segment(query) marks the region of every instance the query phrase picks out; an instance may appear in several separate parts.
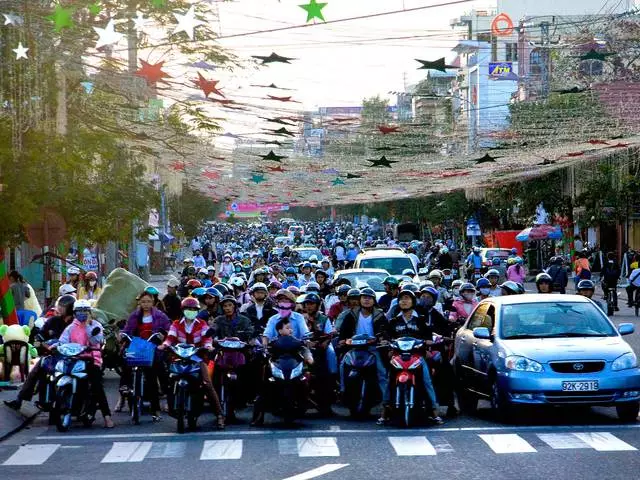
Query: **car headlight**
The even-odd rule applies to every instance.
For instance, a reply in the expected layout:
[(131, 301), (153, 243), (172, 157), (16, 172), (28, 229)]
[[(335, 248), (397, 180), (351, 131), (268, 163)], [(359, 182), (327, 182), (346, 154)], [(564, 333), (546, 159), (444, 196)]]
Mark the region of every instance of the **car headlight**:
[(629, 352), (622, 355), (615, 360), (612, 364), (612, 371), (618, 371), (627, 369), (636, 368), (638, 364), (636, 355), (632, 352)]
[(272, 374), (274, 378), (278, 378), (284, 380), (284, 375), (282, 371), (276, 364), (272, 363), (271, 364), (271, 368)]
[(507, 356), (505, 360), (505, 365), (507, 369), (518, 371), (522, 371), (538, 373), (543, 371), (543, 366), (539, 363), (535, 361), (525, 357), (512, 355), (513, 356)]

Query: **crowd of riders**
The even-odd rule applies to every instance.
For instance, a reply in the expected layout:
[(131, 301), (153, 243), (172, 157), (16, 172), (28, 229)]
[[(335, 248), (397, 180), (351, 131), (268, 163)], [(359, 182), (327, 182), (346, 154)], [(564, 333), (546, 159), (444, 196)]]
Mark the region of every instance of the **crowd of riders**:
[[(205, 227), (200, 235), (191, 241), (180, 271), (167, 280), (165, 293), (151, 286), (138, 294), (136, 309), (120, 323), (116, 337), (120, 350), (120, 398), (114, 410), (125, 409), (132, 387), (132, 367), (126, 363), (126, 353), (132, 337), (156, 342), (156, 349), (148, 372), (146, 397), (153, 422), (162, 418), (162, 398), (173, 395), (169, 365), (176, 346), (188, 344), (200, 349), (195, 368), (219, 429), (236, 420), (235, 410), (253, 405), (252, 426), (264, 424), (266, 386), (271, 376), (269, 357), (273, 345), (294, 338), (308, 378), (322, 377), (311, 389), (318, 390), (311, 404), (324, 416), (334, 415), (333, 404), (344, 404), (347, 377), (345, 357), (356, 337), (369, 339), (366, 347), (373, 357), (382, 412), (376, 423), (386, 425), (394, 416), (390, 374), (395, 339), (406, 337), (418, 339), (423, 347), (419, 357), (420, 385), (428, 422), (441, 425), (444, 417), (457, 416), (454, 375), (450, 362), (455, 334), (481, 300), (494, 296), (525, 294), (526, 263), (514, 248), (507, 260), (485, 268), (477, 246), (465, 253), (452, 241), (430, 243), (414, 242), (402, 245), (417, 268), (409, 275), (385, 277), (382, 297), (367, 284), (352, 285), (345, 277), (332, 282), (335, 271), (350, 267), (359, 252), (368, 247), (398, 245), (391, 234), (375, 223), (364, 226), (329, 223), (307, 223), (291, 237), (283, 224), (230, 225), (222, 223)], [(33, 396), (47, 375), (46, 359), (52, 344), (78, 343), (87, 347), (87, 360), (93, 408), (87, 414), (92, 417), (99, 408), (109, 429), (114, 426), (102, 383), (103, 326), (92, 318), (90, 301), (79, 297), (73, 278), (61, 288), (57, 304), (37, 333), (43, 355), (29, 374), (16, 399), (5, 403), (16, 410)], [(224, 408), (220, 401), (222, 380), (214, 360), (228, 338), (246, 347), (238, 353), (236, 374), (242, 386), (232, 409)], [(571, 276), (562, 257), (552, 258), (549, 267), (534, 278), (538, 293), (564, 293)], [(596, 285), (586, 273), (588, 261), (575, 285), (577, 293), (591, 298), (606, 311), (606, 307), (594, 296)], [(613, 288), (621, 274), (614, 257), (608, 257), (610, 273), (604, 273), (603, 288)], [(313, 245), (320, 254), (302, 260), (294, 246)], [(95, 288), (93, 277), (86, 282), (87, 287)]]

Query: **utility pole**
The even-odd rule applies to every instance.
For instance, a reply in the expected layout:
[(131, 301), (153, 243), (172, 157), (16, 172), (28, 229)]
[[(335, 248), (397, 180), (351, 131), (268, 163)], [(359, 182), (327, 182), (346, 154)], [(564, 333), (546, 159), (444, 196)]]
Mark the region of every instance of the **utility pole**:
[[(133, 23), (128, 21), (127, 39), (128, 43), (128, 71), (130, 76), (131, 88), (135, 91), (135, 80), (134, 75), (137, 69), (137, 32)], [(128, 251), (129, 260), (128, 264), (130, 273), (139, 274), (136, 262), (137, 242), (137, 228), (136, 219), (133, 219), (131, 225), (131, 234), (130, 243)], [(128, 1), (129, 18), (133, 18), (136, 13), (136, 2), (133, 0)]]
[(551, 77), (551, 59), (549, 47), (550, 43), (549, 29), (550, 23), (545, 21), (540, 23), (542, 48), (541, 51), (544, 67), (542, 83), (542, 97), (547, 98), (549, 94)]

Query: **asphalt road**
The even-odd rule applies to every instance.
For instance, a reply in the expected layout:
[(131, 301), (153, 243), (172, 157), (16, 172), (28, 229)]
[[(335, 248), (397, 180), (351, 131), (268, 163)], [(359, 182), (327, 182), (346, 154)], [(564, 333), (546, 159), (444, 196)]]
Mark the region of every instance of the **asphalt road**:
[[(115, 415), (116, 428), (108, 431), (99, 427), (100, 419), (89, 430), (75, 424), (70, 432), (61, 434), (47, 424), (45, 417), (38, 417), (32, 426), (0, 444), (0, 474), (5, 478), (97, 480), (130, 477), (142, 480), (198, 478), (273, 480), (401, 478), (536, 479), (551, 477), (555, 479), (636, 479), (640, 470), (640, 422), (620, 425), (612, 408), (541, 410), (511, 426), (494, 422), (486, 403), (481, 402), (478, 414), (449, 420), (441, 427), (402, 429), (375, 426), (375, 415), (368, 421), (350, 421), (343, 408), (336, 408), (337, 416), (326, 419), (317, 418), (312, 412), (292, 429), (286, 429), (277, 419), (267, 416), (265, 427), (257, 429), (249, 426), (250, 410), (241, 411), (240, 422), (221, 432), (214, 430), (214, 416), (207, 414), (200, 418), (198, 431), (182, 435), (175, 433), (175, 421), (165, 414), (160, 423), (154, 423), (146, 416), (140, 426), (131, 425), (126, 411)], [(621, 301), (621, 311), (613, 317), (614, 323), (631, 322), (640, 330), (640, 322)], [(105, 381), (112, 406), (116, 402), (118, 377), (110, 372)], [(640, 331), (625, 338), (640, 354)]]

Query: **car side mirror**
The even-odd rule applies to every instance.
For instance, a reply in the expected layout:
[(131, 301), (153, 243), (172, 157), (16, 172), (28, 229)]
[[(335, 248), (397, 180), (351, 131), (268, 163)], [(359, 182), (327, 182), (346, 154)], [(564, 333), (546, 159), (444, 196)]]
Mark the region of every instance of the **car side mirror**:
[(490, 340), (491, 339), (491, 335), (489, 329), (485, 327), (478, 327), (473, 330), (473, 334), (475, 338), (480, 339)]
[(628, 335), (634, 333), (635, 329), (634, 324), (630, 323), (622, 323), (618, 325), (618, 332), (622, 335)]

